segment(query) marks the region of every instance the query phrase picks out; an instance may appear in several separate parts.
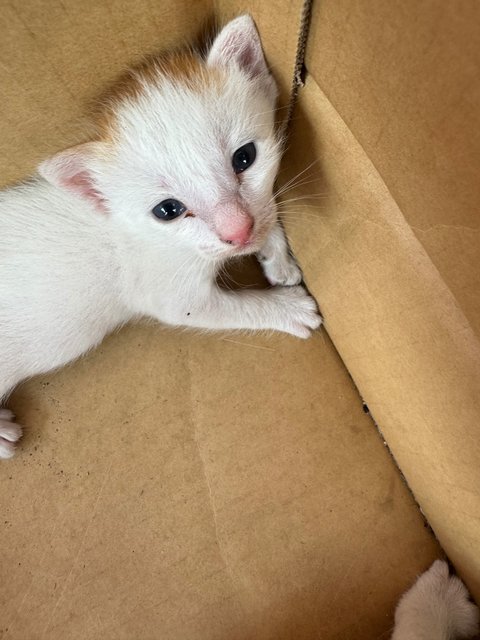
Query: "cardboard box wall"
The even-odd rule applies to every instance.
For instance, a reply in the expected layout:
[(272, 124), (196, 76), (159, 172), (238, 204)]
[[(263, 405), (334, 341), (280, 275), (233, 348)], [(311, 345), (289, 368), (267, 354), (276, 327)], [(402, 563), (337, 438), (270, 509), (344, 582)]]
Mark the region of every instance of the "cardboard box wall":
[[(416, 574), (439, 552), (349, 379), (351, 371), (389, 443), (449, 552), (474, 588), (474, 529), (467, 520), (475, 517), (475, 431), (458, 419), (453, 433), (444, 421), (432, 427), (438, 394), (426, 396), (428, 412), (418, 423), (420, 395), (410, 362), (436, 370), (431, 347), (438, 314), (422, 300), (426, 289), (437, 304), (446, 285), (440, 276), (435, 290), (418, 265), (419, 246), (395, 253), (406, 222), (354, 133), (324, 95), (324, 78), (314, 76), (315, 38), (319, 28), (345, 33), (341, 2), (316, 5), (308, 61), (310, 75), (298, 105), (297, 124), (285, 170), (302, 170), (312, 156), (320, 155), (329, 197), (322, 202), (321, 216), (302, 228), (287, 221), (288, 233), (349, 372), (323, 335), (303, 344), (287, 337), (243, 339), (173, 335), (152, 327), (135, 327), (111, 337), (96, 353), (55, 375), (23, 385), (11, 401), (24, 423), (29, 424), (22, 455), (2, 471), (5, 552), (2, 567), (2, 634), (9, 638), (170, 638), (367, 638), (388, 632), (395, 601)], [(108, 3), (12, 2), (1, 10), (1, 176), (5, 184), (29, 174), (42, 157), (85, 138), (84, 105), (126, 64), (148, 51), (195, 37), (202, 22), (215, 16), (221, 21), (249, 9), (260, 27), (268, 58), (287, 99), (301, 3), (126, 3), (119, 0)], [(410, 336), (423, 325), (422, 351), (411, 346), (400, 366), (392, 356), (398, 313), (392, 302), (408, 295), (412, 305), (430, 309), (431, 323), (414, 316), (406, 324)], [(447, 494), (433, 498), (441, 469), (453, 492), (463, 491), (461, 505), (436, 508)], [(463, 414), (471, 415), (472, 400), (465, 397), (473, 377), (454, 388), (464, 401)], [(405, 385), (412, 377), (416, 400), (403, 418)], [(156, 373), (161, 366), (171, 373), (168, 392), (158, 384)], [(390, 244), (370, 230), (385, 224), (391, 232)], [(392, 3), (392, 23), (397, 25), (409, 17)], [(465, 442), (453, 447), (447, 434), (463, 434)], [(351, 86), (346, 55), (341, 86)], [(426, 423), (434, 438), (413, 437)], [(441, 359), (445, 359), (443, 333), (438, 333)], [(423, 469), (430, 455), (439, 469)], [(458, 520), (461, 509), (468, 515), (465, 529)], [(328, 50), (331, 56), (338, 48), (337, 39)], [(327, 79), (338, 73), (334, 63)], [(368, 7), (352, 16), (359, 20)]]
[(325, 315), (328, 332), (378, 424), (398, 464), (435, 533), (473, 592), (480, 598), (480, 166), (480, 7), (478, 3), (382, 2), (367, 0), (359, 2), (315, 2), (306, 59), (309, 78), (300, 100), (294, 148), (298, 170), (320, 156), (324, 197), (319, 217), (308, 216), (308, 225), (286, 224), (290, 240)]

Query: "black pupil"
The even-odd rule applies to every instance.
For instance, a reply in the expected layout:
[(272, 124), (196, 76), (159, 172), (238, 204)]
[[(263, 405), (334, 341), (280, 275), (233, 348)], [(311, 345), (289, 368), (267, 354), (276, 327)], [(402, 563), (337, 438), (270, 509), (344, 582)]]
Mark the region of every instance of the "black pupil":
[(254, 143), (249, 143), (239, 148), (233, 155), (232, 163), (235, 173), (238, 174), (244, 171), (253, 164), (256, 157), (256, 148)]
[(169, 221), (174, 219), (180, 216), (186, 211), (186, 207), (180, 202), (176, 200), (172, 199), (168, 199), (163, 201), (158, 204), (152, 209), (152, 213), (160, 220)]

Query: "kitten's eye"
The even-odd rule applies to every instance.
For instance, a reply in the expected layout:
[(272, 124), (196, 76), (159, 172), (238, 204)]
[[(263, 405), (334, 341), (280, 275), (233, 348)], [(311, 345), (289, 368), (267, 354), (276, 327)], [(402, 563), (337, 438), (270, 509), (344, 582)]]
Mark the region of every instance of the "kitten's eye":
[(155, 206), (152, 210), (153, 215), (160, 220), (165, 221), (170, 221), (182, 215), (188, 209), (182, 203), (177, 200), (173, 199), (166, 199)]
[(244, 145), (234, 152), (232, 159), (232, 165), (235, 173), (240, 174), (252, 165), (255, 160), (256, 156), (256, 148), (254, 143), (251, 142)]

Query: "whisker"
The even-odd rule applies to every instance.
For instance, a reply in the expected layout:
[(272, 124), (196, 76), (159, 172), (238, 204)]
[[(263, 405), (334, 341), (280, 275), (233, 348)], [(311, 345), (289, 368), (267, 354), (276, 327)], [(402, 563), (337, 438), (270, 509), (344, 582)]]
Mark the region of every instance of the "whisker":
[(310, 179), (306, 176), (304, 179), (299, 181), (294, 184), (284, 188), (280, 188), (276, 193), (276, 197), (278, 198), (282, 195), (287, 191), (292, 191), (299, 188), (299, 187), (303, 187), (309, 184), (313, 184), (319, 182), (319, 177), (314, 178)]
[(316, 159), (306, 167), (304, 169), (294, 176), (284, 184), (282, 188), (289, 186), (295, 182), (295, 180), (304, 174), (316, 164), (320, 161)]
[(323, 218), (327, 218), (329, 215), (323, 212), (319, 212), (319, 213), (313, 216), (305, 216), (301, 214), (294, 216), (286, 216), (288, 217), (281, 216), (280, 218), (282, 222), (290, 224), (291, 223), (297, 223), (302, 224), (306, 222), (313, 222)]
[[(280, 187), (278, 191), (282, 191), (286, 188), (291, 189), (297, 188), (296, 187), (315, 182), (320, 180), (319, 176), (315, 177), (314, 177), (307, 175), (297, 181), (292, 184), (287, 184)], [(277, 192), (277, 196), (279, 195)]]
[(279, 202), (287, 202), (292, 199), (295, 198), (319, 197), (320, 196), (326, 197), (330, 194), (326, 191), (320, 191), (322, 192), (317, 192), (315, 193), (309, 192), (302, 194), (298, 195), (294, 195), (293, 198), (287, 198), (279, 199)]
[(279, 202), (277, 205), (277, 210), (290, 206), (296, 203), (296, 206), (300, 206), (311, 207), (319, 206), (320, 202), (327, 200), (329, 196), (326, 194), (319, 194), (311, 196), (299, 196), (295, 198), (292, 198), (287, 201)]
[(295, 182), (289, 181), (285, 184), (277, 189), (272, 196), (272, 200), (278, 199), (286, 193), (292, 191), (297, 190), (301, 187), (304, 187), (308, 185), (321, 182), (320, 176), (315, 177), (309, 176), (305, 176), (299, 180), (297, 176)]
[(311, 210), (316, 211), (320, 209), (324, 205), (316, 204), (312, 204), (304, 203), (298, 205), (288, 206), (288, 208), (283, 207), (279, 206), (277, 208), (277, 213), (287, 213), (291, 211), (294, 212), (301, 212)]
[(297, 217), (299, 216), (304, 217), (316, 217), (318, 209), (315, 210), (317, 212), (308, 211), (305, 211), (300, 209), (298, 210), (291, 210), (283, 211), (279, 212), (279, 216), (285, 219), (292, 216)]
[[(228, 284), (231, 283), (243, 289), (257, 288), (261, 285), (255, 283), (247, 284), (241, 283), (235, 280), (231, 274), (227, 271), (226, 266), (221, 266), (218, 275), (221, 279), (223, 284), (228, 288)], [(224, 281), (226, 277), (227, 281)]]

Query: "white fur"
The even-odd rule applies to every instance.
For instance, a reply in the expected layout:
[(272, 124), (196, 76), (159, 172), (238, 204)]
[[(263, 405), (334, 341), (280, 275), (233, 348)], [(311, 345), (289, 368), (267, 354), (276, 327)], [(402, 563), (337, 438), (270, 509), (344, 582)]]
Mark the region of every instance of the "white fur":
[(6, 409), (0, 409), (0, 431), (1, 435), (0, 440), (0, 458), (9, 458), (13, 456), (15, 451), (15, 443), (18, 441), (22, 434), (22, 430), (20, 426), (13, 421), (14, 419), (13, 413)]
[(479, 632), (479, 612), (477, 608), (468, 598), (468, 591), (458, 577), (450, 576), (447, 563), (437, 559), (427, 572), (421, 575), (409, 591), (404, 594), (399, 603), (395, 615), (395, 627), (392, 640), (453, 640), (459, 638), (471, 638)]
[[(290, 286), (299, 284), (302, 280), (302, 274), (294, 259), (288, 253), (285, 236), (280, 224), (277, 223), (272, 229), (258, 255), (259, 260), (262, 265), (263, 270), (270, 284), (275, 285), (285, 285)], [(282, 260), (277, 259), (279, 255), (283, 256)]]
[[(214, 43), (206, 64), (225, 70), (225, 81), (206, 93), (170, 78), (159, 77), (158, 83), (145, 86), (140, 100), (126, 100), (118, 107), (116, 143), (96, 141), (75, 147), (46, 160), (40, 167), (41, 177), (0, 193), (0, 401), (21, 379), (59, 367), (97, 345), (109, 331), (135, 317), (149, 316), (169, 325), (217, 329), (280, 330), (305, 338), (321, 323), (314, 300), (300, 287), (279, 286), (270, 290), (230, 292), (219, 290), (214, 281), (219, 268), (232, 256), (264, 250), (266, 276), (278, 286), (300, 283), (301, 274), (289, 255), (285, 239), (277, 223), (272, 191), (281, 153), (274, 132), (275, 87), (264, 61), (258, 34), (249, 16), (240, 17), (225, 27)], [(232, 246), (220, 240), (220, 232), (237, 223), (238, 216), (250, 216), (255, 223), (253, 239), (248, 246)], [(196, 215), (160, 223), (150, 210), (165, 198), (176, 198)], [(10, 457), (21, 432), (4, 409), (0, 417), (0, 457)], [(237, 178), (230, 163), (234, 150), (253, 140), (258, 152), (255, 163)]]

